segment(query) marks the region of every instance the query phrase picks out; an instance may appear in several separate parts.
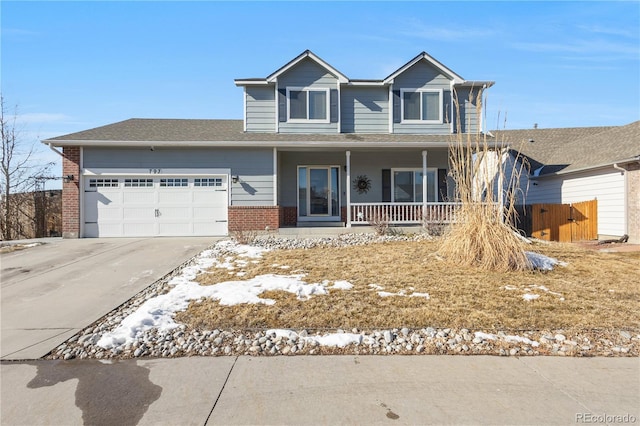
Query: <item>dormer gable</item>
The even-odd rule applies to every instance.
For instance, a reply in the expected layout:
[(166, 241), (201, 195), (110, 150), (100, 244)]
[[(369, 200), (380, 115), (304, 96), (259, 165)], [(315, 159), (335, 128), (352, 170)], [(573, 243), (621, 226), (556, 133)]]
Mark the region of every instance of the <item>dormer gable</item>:
[(460, 76), (423, 51), (414, 58), (396, 70), (383, 80), (383, 84), (393, 84), (395, 79), (402, 74), (406, 72), (420, 62), (423, 61), (425, 62), (445, 76), (455, 84), (462, 84), (465, 80)]

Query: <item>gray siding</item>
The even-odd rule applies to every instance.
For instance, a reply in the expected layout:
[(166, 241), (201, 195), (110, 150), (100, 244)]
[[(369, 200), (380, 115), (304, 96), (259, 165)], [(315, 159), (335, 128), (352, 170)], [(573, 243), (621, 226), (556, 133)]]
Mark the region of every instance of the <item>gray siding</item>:
[(271, 149), (232, 149), (186, 148), (182, 149), (155, 147), (153, 152), (149, 149), (131, 148), (84, 148), (83, 168), (225, 168), (231, 169), (231, 175), (238, 175), (240, 179), (236, 184), (231, 183), (231, 204), (242, 206), (256, 206), (273, 205), (273, 154)]
[[(285, 89), (288, 87), (311, 87), (337, 89), (337, 78), (313, 61), (309, 59), (305, 59), (295, 67), (288, 71), (278, 78), (278, 85), (279, 89)], [(284, 133), (339, 133), (338, 123), (297, 123), (279, 122), (279, 132)]]
[(460, 116), (460, 125), (463, 133), (475, 133), (481, 130), (481, 122), (480, 124), (481, 117), (478, 113), (477, 104), (478, 89), (461, 88), (456, 91), (459, 105), (458, 109)]
[(437, 69), (426, 62), (422, 60), (407, 70), (396, 78), (393, 85), (393, 90), (410, 89), (443, 89), (443, 124), (397, 123), (393, 123), (393, 133), (412, 134), (450, 134), (450, 124), (446, 122), (448, 116), (447, 111), (450, 110), (450, 82), (449, 78), (440, 73)]
[(246, 88), (246, 132), (275, 132), (276, 108), (275, 92), (275, 87), (273, 85), (265, 87), (252, 87), (250, 86)]
[(341, 93), (341, 121), (343, 133), (389, 133), (389, 96), (387, 87), (343, 87)]

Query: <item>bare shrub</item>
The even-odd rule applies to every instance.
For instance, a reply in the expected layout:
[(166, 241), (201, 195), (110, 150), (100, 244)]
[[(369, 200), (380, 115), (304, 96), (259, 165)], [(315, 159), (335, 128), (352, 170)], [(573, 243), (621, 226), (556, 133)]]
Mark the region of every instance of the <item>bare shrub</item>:
[(255, 241), (258, 236), (259, 231), (252, 229), (248, 229), (241, 225), (238, 226), (230, 227), (229, 231), (230, 235), (237, 243), (241, 244), (250, 245)]
[[(455, 198), (462, 204), (456, 215), (457, 220), (447, 229), (439, 254), (449, 261), (460, 265), (475, 266), (483, 270), (504, 271), (523, 270), (530, 269), (530, 265), (525, 254), (522, 241), (518, 237), (513, 223), (518, 214), (515, 210), (520, 178), (524, 163), (518, 154), (513, 154), (503, 142), (489, 141), (487, 135), (482, 133), (480, 127), (473, 133), (461, 133), (461, 122), (457, 122), (457, 135), (452, 138), (449, 149), (450, 155), (450, 174), (456, 184)], [(470, 101), (476, 105), (477, 118), (482, 116), (482, 88), (476, 92), (470, 90)], [(454, 103), (459, 115), (460, 107), (457, 97), (454, 95)]]
[(384, 213), (375, 213), (369, 220), (370, 225), (373, 227), (377, 235), (383, 236), (384, 235), (388, 235), (391, 231), (390, 225), (390, 221), (388, 215)]

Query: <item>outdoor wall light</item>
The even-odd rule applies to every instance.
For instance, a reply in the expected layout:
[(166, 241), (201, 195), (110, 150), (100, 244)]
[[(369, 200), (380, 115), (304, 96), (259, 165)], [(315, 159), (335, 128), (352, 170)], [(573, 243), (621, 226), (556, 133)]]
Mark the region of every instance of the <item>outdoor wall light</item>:
[(232, 175), (232, 181), (234, 184), (238, 183), (239, 179), (239, 176), (238, 175), (234, 175), (233, 177)]
[(72, 175), (67, 175), (63, 177), (63, 179), (65, 182), (69, 182), (74, 181), (74, 175), (70, 174)]

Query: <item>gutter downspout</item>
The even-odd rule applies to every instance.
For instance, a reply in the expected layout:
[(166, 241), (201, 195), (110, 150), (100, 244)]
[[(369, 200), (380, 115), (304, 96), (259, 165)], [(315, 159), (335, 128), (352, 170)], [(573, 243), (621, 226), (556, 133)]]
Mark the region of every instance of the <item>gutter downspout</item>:
[(624, 182), (623, 205), (623, 224), (624, 234), (627, 235), (629, 234), (628, 225), (628, 205), (627, 201), (628, 193), (628, 175), (627, 170), (622, 167), (617, 164), (619, 163), (614, 163), (613, 168), (620, 171), (624, 177)]
[(62, 157), (64, 157), (64, 154), (53, 146), (52, 143), (47, 143), (47, 146), (53, 151)]

